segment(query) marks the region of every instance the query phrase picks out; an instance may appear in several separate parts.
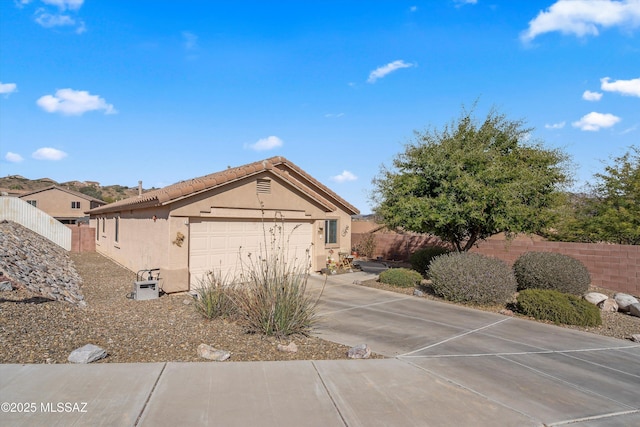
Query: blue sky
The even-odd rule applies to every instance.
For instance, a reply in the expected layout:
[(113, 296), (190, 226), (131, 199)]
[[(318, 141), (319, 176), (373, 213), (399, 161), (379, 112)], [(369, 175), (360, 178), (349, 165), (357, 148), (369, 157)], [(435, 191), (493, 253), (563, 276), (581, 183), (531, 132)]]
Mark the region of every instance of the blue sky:
[(576, 189), (603, 168), (603, 162), (640, 142), (640, 0), (529, 0), (317, 1), (7, 0), (0, 2), (0, 176), (17, 174), (32, 179), (47, 177), (60, 182), (77, 179), (132, 186), (142, 179), (145, 188), (162, 186), (277, 155), (287, 157), (364, 212), (370, 213), (371, 179), (400, 152), (416, 130), (442, 127), (479, 99), (476, 114), (481, 120), (491, 107), (536, 129), (531, 137), (569, 153), (575, 166)]

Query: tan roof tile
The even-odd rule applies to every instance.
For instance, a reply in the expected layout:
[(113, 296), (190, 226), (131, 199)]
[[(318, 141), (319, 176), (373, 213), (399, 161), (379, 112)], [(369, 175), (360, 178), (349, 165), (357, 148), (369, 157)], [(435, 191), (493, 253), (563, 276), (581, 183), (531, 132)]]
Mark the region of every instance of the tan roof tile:
[(358, 210), (335, 193), (305, 172), (300, 168), (283, 157), (278, 156), (271, 158), (189, 180), (179, 182), (160, 189), (150, 191), (141, 195), (115, 202), (89, 211), (92, 214), (118, 211), (124, 209), (134, 209), (165, 205), (188, 196), (220, 186), (265, 171), (270, 171), (276, 174), (331, 211), (337, 209), (334, 203), (338, 203), (353, 214), (358, 214)]

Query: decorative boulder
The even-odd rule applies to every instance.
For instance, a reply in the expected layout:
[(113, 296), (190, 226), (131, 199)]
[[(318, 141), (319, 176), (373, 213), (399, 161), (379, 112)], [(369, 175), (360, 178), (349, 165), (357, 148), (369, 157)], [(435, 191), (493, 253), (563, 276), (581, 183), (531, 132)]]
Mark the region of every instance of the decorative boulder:
[(348, 357), (352, 359), (365, 359), (370, 357), (371, 351), (367, 344), (360, 344), (349, 349), (348, 353)]
[(209, 345), (203, 343), (198, 346), (197, 350), (198, 356), (208, 360), (217, 361), (224, 361), (230, 358), (231, 354), (230, 352), (223, 350), (216, 349)]
[(639, 301), (634, 297), (628, 294), (622, 293), (614, 293), (614, 298), (617, 303), (619, 307), (619, 311), (629, 312), (629, 306), (633, 304), (639, 303)]
[(299, 350), (298, 349), (297, 345), (293, 341), (288, 344), (289, 345), (278, 344), (277, 349), (279, 351), (291, 353), (295, 353)]
[(105, 350), (95, 345), (91, 344), (88, 344), (80, 348), (76, 349), (69, 355), (68, 360), (69, 362), (74, 363), (87, 364), (103, 358), (107, 356), (107, 354)]
[(638, 317), (640, 317), (640, 303), (635, 303), (630, 305), (629, 306), (629, 311), (630, 315)]
[(619, 308), (617, 303), (614, 299), (608, 298), (597, 304), (597, 306), (602, 310), (600, 311), (609, 312), (617, 312)]
[(603, 301), (608, 299), (608, 296), (604, 294), (596, 292), (590, 292), (583, 295), (584, 299), (592, 304), (597, 305), (601, 303)]

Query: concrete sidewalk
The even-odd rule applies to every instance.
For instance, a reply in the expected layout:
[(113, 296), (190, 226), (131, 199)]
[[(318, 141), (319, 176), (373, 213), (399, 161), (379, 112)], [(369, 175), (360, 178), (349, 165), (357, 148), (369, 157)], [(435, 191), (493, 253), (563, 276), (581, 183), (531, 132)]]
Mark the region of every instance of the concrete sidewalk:
[[(371, 274), (360, 272), (329, 277), (321, 299), (319, 337), (348, 345), (364, 343), (389, 359), (326, 361), (56, 365), (0, 365), (0, 402), (4, 402), (0, 414), (0, 425), (17, 426), (83, 425), (146, 426), (204, 425), (239, 426), (533, 426), (540, 425), (613, 426), (640, 425), (640, 344), (624, 341), (399, 294), (353, 285), (353, 280), (366, 280)], [(321, 280), (315, 276), (309, 285), (317, 292), (321, 287)]]

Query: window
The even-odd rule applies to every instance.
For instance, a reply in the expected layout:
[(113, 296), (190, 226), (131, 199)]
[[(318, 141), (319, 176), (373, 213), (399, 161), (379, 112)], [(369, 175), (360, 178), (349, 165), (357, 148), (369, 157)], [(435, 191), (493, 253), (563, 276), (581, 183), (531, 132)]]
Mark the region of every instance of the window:
[(119, 241), (119, 218), (117, 215), (115, 218), (115, 235), (114, 239), (116, 243), (117, 242)]
[(37, 207), (37, 201), (35, 200), (27, 200), (26, 202), (31, 205), (35, 207)]
[(100, 218), (96, 218), (96, 241), (99, 241), (100, 227)]
[(81, 207), (81, 202), (79, 201), (72, 201), (71, 204), (71, 208), (74, 209), (80, 209)]
[(105, 230), (106, 218), (103, 218), (102, 221), (102, 232), (105, 233)]
[(331, 220), (325, 220), (325, 244), (337, 244), (337, 226), (338, 222), (335, 218)]

